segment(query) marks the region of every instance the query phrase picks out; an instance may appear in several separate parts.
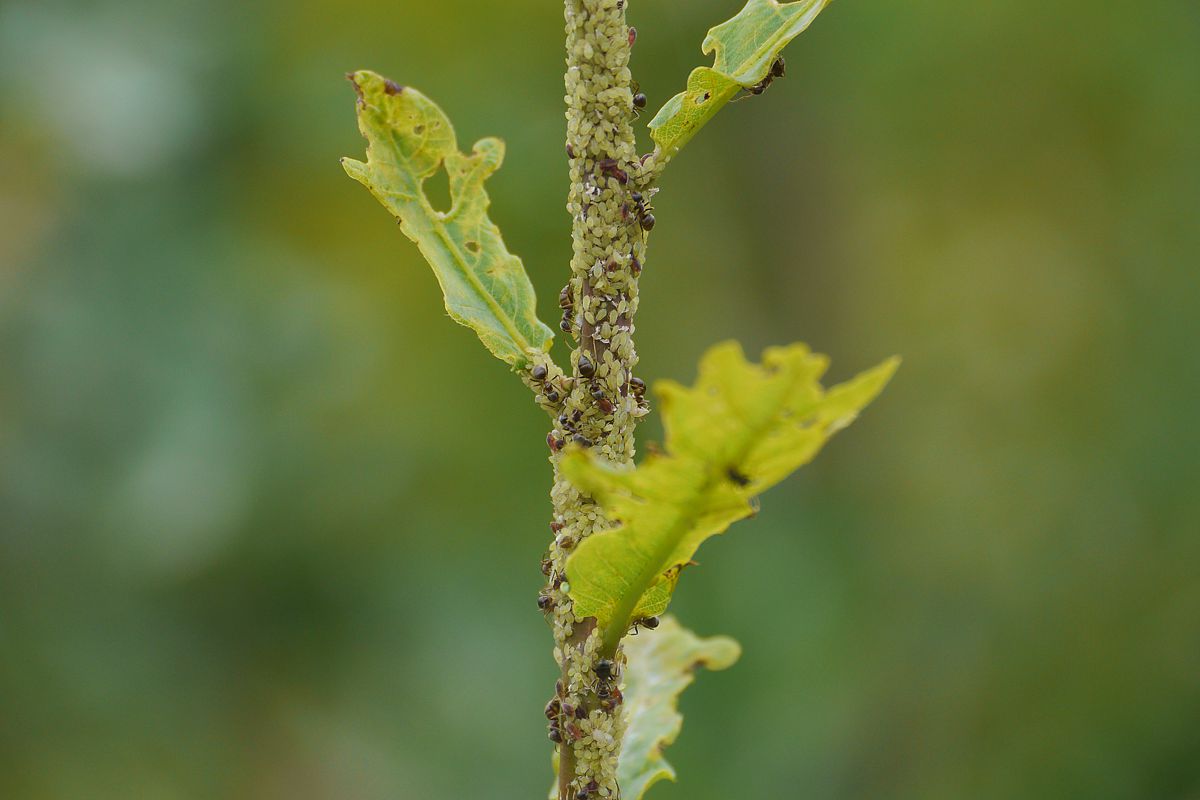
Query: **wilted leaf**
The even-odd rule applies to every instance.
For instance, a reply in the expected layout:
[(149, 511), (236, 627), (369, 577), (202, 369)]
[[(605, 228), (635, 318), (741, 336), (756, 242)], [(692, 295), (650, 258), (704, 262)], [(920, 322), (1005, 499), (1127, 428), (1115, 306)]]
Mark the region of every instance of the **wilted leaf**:
[[(475, 330), (483, 344), (497, 357), (517, 368), (528, 361), (527, 350), (549, 350), (554, 333), (536, 318), (534, 290), (520, 259), (508, 252), (499, 230), (487, 215), (489, 200), (483, 182), (499, 168), (504, 155), (504, 143), (492, 137), (477, 141), (470, 156), (460, 153), (450, 121), (438, 106), (414, 89), (397, 85), (370, 71), (360, 71), (350, 75), (359, 95), (358, 112), (359, 128), (368, 142), (366, 163), (346, 158), (341, 161), (347, 173), (365, 186), (399, 221), (404, 234), (416, 243), (434, 271), (444, 293), (446, 309), (454, 320)], [(451, 206), (446, 212), (435, 209), (423, 189), (424, 182), (444, 167), (449, 175)]]
[(847, 426), (882, 389), (899, 364), (894, 358), (826, 392), (819, 383), (828, 361), (800, 344), (765, 350), (762, 365), (748, 363), (736, 341), (713, 346), (703, 358), (694, 388), (664, 380), (657, 385), (666, 432), (665, 454), (649, 457), (635, 469), (623, 468), (598, 460), (582, 449), (566, 453), (559, 466), (578, 488), (592, 495), (620, 525), (583, 541), (567, 562), (566, 570), (576, 614), (595, 618), (604, 633), (604, 648), (611, 652), (634, 621), (664, 611), (680, 569), (689, 563), (701, 542), (752, 513), (751, 499), (812, 459), (831, 435)]
[(649, 123), (653, 139), (658, 147), (660, 164), (668, 161), (725, 105), (742, 90), (751, 88), (765, 79), (782, 50), (791, 40), (804, 31), (831, 0), (803, 0), (781, 4), (774, 0), (750, 0), (734, 18), (711, 29), (702, 44), (704, 54), (716, 53), (713, 67), (697, 67), (689, 76), (686, 90), (670, 99)]
[(618, 763), (618, 778), (624, 800), (640, 800), (651, 785), (663, 779), (675, 780), (675, 770), (662, 756), (662, 749), (673, 743), (681, 730), (683, 718), (676, 708), (677, 698), (694, 679), (694, 671), (700, 667), (715, 670), (726, 669), (736, 662), (742, 652), (737, 642), (727, 637), (701, 638), (683, 627), (672, 617), (665, 617), (656, 631), (630, 639), (625, 648), (628, 664), (625, 670), (625, 706), (628, 723)]

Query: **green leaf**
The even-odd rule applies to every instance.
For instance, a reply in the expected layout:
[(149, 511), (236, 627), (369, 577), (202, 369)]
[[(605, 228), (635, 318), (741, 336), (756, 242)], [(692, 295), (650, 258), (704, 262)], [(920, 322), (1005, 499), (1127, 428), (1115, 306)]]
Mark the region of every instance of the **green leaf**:
[(785, 46), (808, 27), (831, 0), (803, 0), (781, 4), (775, 0), (750, 0), (736, 16), (710, 30), (702, 45), (703, 53), (716, 53), (714, 67), (698, 67), (689, 76), (686, 90), (670, 99), (649, 123), (653, 140), (657, 145), (659, 162), (665, 164), (723, 107), (742, 90), (751, 88), (765, 79)]
[(673, 743), (681, 730), (683, 718), (676, 708), (677, 698), (694, 679), (694, 671), (700, 667), (715, 670), (727, 669), (739, 659), (741, 650), (737, 642), (727, 637), (701, 638), (683, 627), (672, 617), (665, 617), (657, 630), (631, 639), (624, 650), (629, 662), (624, 672), (626, 684), (624, 690), (627, 727), (618, 764), (618, 780), (625, 800), (640, 800), (651, 785), (663, 779), (675, 780), (675, 770), (662, 756), (662, 749)]
[(859, 411), (878, 395), (899, 364), (894, 358), (826, 392), (819, 383), (828, 361), (801, 344), (766, 349), (761, 365), (748, 363), (736, 341), (713, 346), (702, 358), (696, 385), (690, 388), (668, 381), (657, 383), (666, 433), (665, 453), (651, 456), (635, 469), (623, 468), (597, 459), (584, 450), (567, 451), (559, 465), (565, 475), (581, 490), (593, 496), (620, 526), (584, 540), (567, 561), (566, 570), (575, 612), (582, 617), (595, 617), (603, 633), (603, 651), (612, 652), (635, 620), (663, 612), (679, 575), (704, 540), (754, 512), (753, 498), (813, 458), (828, 439), (855, 419)]
[[(483, 344), (497, 357), (517, 369), (529, 362), (528, 350), (549, 351), (553, 338), (552, 330), (537, 319), (535, 293), (521, 260), (507, 251), (499, 230), (486, 214), (490, 201), (483, 184), (500, 166), (504, 153), (503, 141), (490, 137), (475, 143), (471, 156), (460, 153), (451, 123), (439, 107), (415, 89), (399, 86), (370, 71), (359, 71), (349, 75), (359, 95), (357, 110), (359, 128), (368, 143), (366, 163), (346, 158), (341, 161), (348, 175), (363, 184), (399, 220), (403, 233), (415, 242), (433, 269), (444, 294), (447, 311), (454, 320), (475, 330)], [(424, 182), (444, 167), (449, 175), (451, 206), (446, 212), (435, 209), (423, 189)]]

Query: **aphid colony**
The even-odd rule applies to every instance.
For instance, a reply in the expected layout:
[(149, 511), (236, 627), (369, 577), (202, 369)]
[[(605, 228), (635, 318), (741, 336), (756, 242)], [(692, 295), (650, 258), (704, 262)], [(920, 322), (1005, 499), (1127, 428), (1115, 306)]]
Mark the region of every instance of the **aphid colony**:
[[(645, 157), (639, 157), (630, 121), (649, 101), (632, 82), (627, 62), (638, 33), (624, 23), (623, 0), (566, 0), (567, 68), (565, 83), (568, 112), (565, 150), (570, 162), (570, 191), (567, 207), (573, 221), (571, 279), (559, 294), (560, 329), (578, 341), (569, 376), (525, 372), (530, 383), (545, 382), (539, 398), (559, 394), (547, 443), (554, 463), (569, 444), (589, 448), (612, 463), (630, 463), (633, 455), (632, 424), (645, 413), (645, 385), (632, 374), (638, 361), (632, 338), (647, 233), (654, 225), (649, 184), (655, 173)], [(619, 797), (615, 771), (625, 724), (621, 683), (624, 653), (600, 654), (600, 632), (574, 616), (565, 567), (568, 557), (587, 537), (605, 532), (614, 525), (591, 500), (558, 475), (550, 495), (554, 505), (553, 541), (541, 567), (547, 581), (537, 600), (553, 629), (556, 660), (562, 672), (546, 711), (549, 738), (559, 746), (560, 796), (580, 800)]]

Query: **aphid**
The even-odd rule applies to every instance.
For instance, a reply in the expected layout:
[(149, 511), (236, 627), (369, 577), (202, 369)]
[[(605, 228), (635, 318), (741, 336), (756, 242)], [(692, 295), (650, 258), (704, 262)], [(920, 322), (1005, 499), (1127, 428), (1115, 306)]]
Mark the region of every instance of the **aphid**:
[(576, 543), (576, 539), (572, 536), (568, 534), (561, 534), (556, 538), (556, 542), (561, 549), (566, 550), (572, 550)]
[(550, 522), (549, 526), (552, 532), (556, 533), (564, 527), (564, 523), (560, 521), (555, 520)]
[(547, 577), (551, 574), (553, 564), (551, 558), (543, 558), (541, 565), (541, 570), (543, 575)]
[(642, 270), (642, 266), (640, 262), (636, 257), (631, 255), (630, 262), (630, 272), (634, 277), (639, 276)]
[(548, 376), (548, 370), (546, 366), (542, 364), (536, 364), (531, 371), (531, 377), (536, 381), (542, 381)]
[(549, 740), (555, 743), (562, 743), (563, 740), (560, 729), (556, 727), (550, 727), (548, 735)]
[(565, 148), (567, 156), (572, 159), (575, 158), (575, 152), (573, 146), (568, 142)]
[(590, 439), (580, 434), (578, 434), (573, 437), (573, 442), (578, 445), (587, 448), (591, 447), (593, 443)]
[(545, 612), (552, 610), (555, 604), (553, 597), (546, 594), (539, 594), (537, 602), (539, 609)]
[(645, 383), (641, 378), (635, 377), (631, 377), (629, 380), (629, 384), (632, 390), (635, 395), (642, 395), (645, 391)]
[(563, 448), (565, 444), (564, 440), (556, 438), (552, 432), (547, 435), (547, 444), (551, 451), (557, 452)]
[(545, 715), (549, 720), (553, 720), (558, 717), (562, 707), (560, 699), (556, 696), (551, 699), (547, 704), (545, 708)]
[(597, 405), (604, 414), (610, 414), (614, 411), (615, 407), (611, 400), (606, 397), (602, 397), (597, 401)]
[(618, 166), (618, 162), (614, 159), (610, 158), (606, 158), (598, 161), (596, 163), (602, 175), (616, 178), (619, 183), (624, 185), (628, 183), (628, 174)]
[(560, 679), (556, 681), (555, 687), (556, 693), (559, 697), (565, 696), (565, 691), (563, 681)]
[(585, 355), (580, 355), (577, 366), (580, 375), (585, 378), (591, 378), (595, 373), (595, 367), (591, 360)]
[(637, 31), (636, 27), (630, 26), (628, 32), (628, 44), (632, 47), (636, 41), (637, 37)]
[(565, 728), (568, 735), (572, 740), (578, 740), (583, 738), (583, 731), (573, 722), (567, 722)]
[(575, 717), (575, 707), (568, 703), (565, 702), (561, 704), (561, 710), (564, 716), (569, 717)]
[(560, 322), (560, 329), (564, 332), (572, 332), (572, 322), (569, 313), (563, 316)]

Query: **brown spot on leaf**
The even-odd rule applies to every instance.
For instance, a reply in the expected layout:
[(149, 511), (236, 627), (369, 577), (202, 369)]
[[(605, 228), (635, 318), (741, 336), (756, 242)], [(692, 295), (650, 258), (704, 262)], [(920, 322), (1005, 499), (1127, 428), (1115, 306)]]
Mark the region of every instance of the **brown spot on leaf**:
[(386, 94), (391, 95), (397, 95), (403, 92), (404, 86), (398, 84), (391, 80), (385, 80), (384, 85)]

